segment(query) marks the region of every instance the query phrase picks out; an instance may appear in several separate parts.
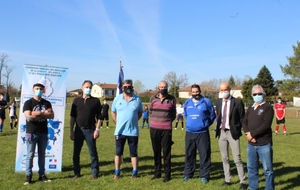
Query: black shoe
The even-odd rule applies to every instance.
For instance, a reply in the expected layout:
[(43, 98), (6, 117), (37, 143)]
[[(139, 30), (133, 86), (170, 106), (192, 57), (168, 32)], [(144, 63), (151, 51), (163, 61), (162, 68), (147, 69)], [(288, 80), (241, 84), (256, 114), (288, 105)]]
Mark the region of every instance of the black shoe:
[(152, 180), (156, 179), (161, 178), (161, 175), (159, 173), (158, 175), (154, 175), (151, 179)]
[(224, 181), (226, 182), (222, 183), (221, 187), (222, 186), (223, 187), (232, 185), (231, 184), (231, 182), (228, 182)]
[(247, 185), (242, 183), (241, 182), (239, 189), (240, 190), (246, 190), (247, 189)]
[(76, 179), (81, 177), (80, 174), (75, 174), (73, 177), (73, 179)]
[(92, 180), (97, 180), (98, 178), (98, 176), (96, 175), (92, 175), (91, 181)]
[(32, 176), (26, 176), (26, 181), (25, 179), (24, 185), (29, 185), (32, 181)]
[(171, 178), (167, 177), (165, 177), (163, 181), (165, 183), (171, 180)]
[(42, 175), (44, 176), (40, 176), (38, 180), (41, 181), (46, 182), (50, 182), (52, 181), (45, 176), (47, 175)]

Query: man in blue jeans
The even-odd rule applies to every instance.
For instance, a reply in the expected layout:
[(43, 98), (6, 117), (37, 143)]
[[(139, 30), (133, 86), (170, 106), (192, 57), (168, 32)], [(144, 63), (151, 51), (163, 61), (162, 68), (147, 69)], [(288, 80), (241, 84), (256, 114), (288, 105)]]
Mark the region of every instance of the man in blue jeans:
[(30, 99), (25, 102), (23, 107), (23, 111), (26, 118), (26, 141), (27, 147), (26, 170), (26, 179), (24, 185), (29, 185), (32, 181), (32, 177), (33, 157), (34, 159), (36, 144), (38, 148), (37, 155), (38, 153), (38, 162), (39, 172), (38, 170), (39, 177), (39, 181), (49, 182), (52, 181), (48, 179), (45, 174), (45, 152), (47, 144), (48, 138), (48, 134), (47, 119), (54, 119), (54, 113), (52, 109), (52, 106), (50, 102), (42, 98), (42, 95), (44, 91), (44, 85), (36, 82), (33, 86), (34, 97)]
[(248, 108), (245, 117), (243, 121), (243, 127), (246, 137), (248, 141), (247, 152), (247, 163), (249, 186), (250, 190), (255, 190), (259, 188), (258, 182), (259, 182), (258, 168), (260, 159), (263, 166), (265, 178), (265, 189), (270, 190), (275, 189), (274, 182), (273, 158), (272, 139), (272, 131), (271, 127), (274, 115), (274, 111), (272, 106), (270, 104), (266, 103), (264, 99), (265, 95), (263, 88), (259, 85), (254, 85), (252, 89), (252, 95), (254, 102), (254, 104)]
[[(91, 96), (91, 90), (93, 83), (89, 80), (85, 80), (82, 85), (82, 91), (83, 93), (81, 97), (75, 98), (72, 104), (71, 110), (70, 127), (70, 139), (74, 141), (73, 159), (74, 171), (74, 175), (73, 179), (79, 178), (81, 174), (80, 161), (80, 153), (83, 145), (84, 139), (86, 142), (89, 150), (91, 161), (92, 176), (92, 180), (98, 179), (99, 173), (99, 163), (97, 150), (96, 145), (96, 140), (99, 136), (101, 122), (102, 118), (101, 111), (102, 107), (99, 99)], [(74, 126), (76, 127), (74, 132)]]

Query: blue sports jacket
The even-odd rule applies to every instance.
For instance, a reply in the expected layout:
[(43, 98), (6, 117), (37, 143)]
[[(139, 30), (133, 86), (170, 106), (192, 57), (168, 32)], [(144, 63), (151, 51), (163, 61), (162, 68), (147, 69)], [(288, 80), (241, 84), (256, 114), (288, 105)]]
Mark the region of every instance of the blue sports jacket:
[(214, 121), (216, 117), (214, 108), (211, 102), (208, 98), (201, 96), (200, 100), (196, 102), (195, 102), (190, 98), (184, 102), (184, 113), (186, 120), (186, 130), (187, 132), (196, 133), (202, 133), (207, 132), (209, 127)]

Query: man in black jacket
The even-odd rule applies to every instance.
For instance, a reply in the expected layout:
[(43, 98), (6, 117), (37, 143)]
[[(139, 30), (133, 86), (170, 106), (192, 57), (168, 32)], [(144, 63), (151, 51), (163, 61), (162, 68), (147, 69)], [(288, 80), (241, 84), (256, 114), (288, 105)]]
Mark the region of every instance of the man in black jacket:
[(228, 145), (230, 145), (240, 181), (240, 185), (239, 189), (246, 189), (247, 187), (245, 179), (244, 167), (243, 163), (241, 159), (240, 150), (240, 141), (239, 139), (242, 134), (241, 132), (242, 124), (243, 119), (245, 114), (244, 105), (241, 99), (237, 99), (230, 95), (231, 88), (227, 82), (222, 82), (220, 85), (220, 99), (217, 101), (216, 106), (217, 117), (216, 136), (218, 139), (219, 146), (222, 158), (225, 180), (222, 186), (227, 186), (231, 185), (231, 176), (230, 171), (229, 156)]

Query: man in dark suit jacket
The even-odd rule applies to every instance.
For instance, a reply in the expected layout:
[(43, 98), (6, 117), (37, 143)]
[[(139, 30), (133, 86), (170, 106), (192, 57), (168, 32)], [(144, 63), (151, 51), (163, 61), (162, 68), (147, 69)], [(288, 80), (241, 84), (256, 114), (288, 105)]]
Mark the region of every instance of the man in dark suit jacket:
[(218, 137), (218, 141), (221, 155), (222, 158), (225, 181), (221, 186), (227, 186), (231, 185), (231, 178), (230, 171), (229, 156), (228, 145), (230, 145), (240, 181), (240, 185), (239, 189), (246, 189), (247, 187), (245, 179), (244, 167), (243, 163), (241, 159), (240, 150), (240, 143), (239, 139), (242, 134), (241, 131), (242, 123), (245, 113), (244, 105), (241, 99), (234, 98), (230, 93), (231, 88), (227, 82), (222, 82), (220, 85), (220, 95), (219, 93), (220, 98), (216, 104), (216, 110), (218, 119), (217, 120), (216, 133), (216, 137)]

